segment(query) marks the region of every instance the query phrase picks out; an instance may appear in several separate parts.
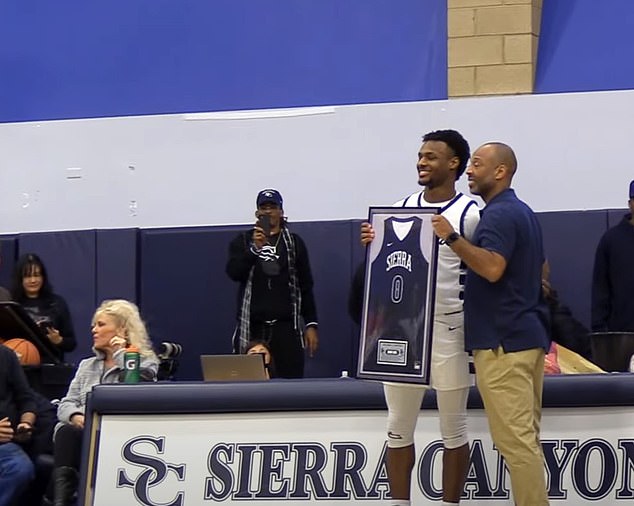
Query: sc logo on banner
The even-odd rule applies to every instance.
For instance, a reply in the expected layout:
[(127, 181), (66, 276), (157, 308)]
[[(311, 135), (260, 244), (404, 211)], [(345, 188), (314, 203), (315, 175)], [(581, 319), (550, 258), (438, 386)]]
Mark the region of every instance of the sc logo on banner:
[[(158, 502), (153, 502), (150, 498), (151, 490), (165, 481), (171, 471), (179, 482), (184, 481), (186, 464), (175, 465), (166, 462), (162, 459), (151, 455), (142, 449), (134, 447), (141, 446), (146, 450), (149, 444), (159, 455), (164, 453), (165, 437), (139, 436), (127, 442), (122, 449), (122, 457), (128, 463), (143, 469), (134, 479), (129, 478), (125, 469), (118, 469), (117, 478), (117, 488), (129, 487), (133, 489), (134, 495), (138, 502), (146, 506), (184, 506), (184, 491), (178, 490), (175, 497), (171, 499), (164, 499), (165, 489), (161, 495), (159, 490), (154, 492), (153, 496), (160, 494), (162, 499)], [(165, 484), (164, 488), (175, 489)]]

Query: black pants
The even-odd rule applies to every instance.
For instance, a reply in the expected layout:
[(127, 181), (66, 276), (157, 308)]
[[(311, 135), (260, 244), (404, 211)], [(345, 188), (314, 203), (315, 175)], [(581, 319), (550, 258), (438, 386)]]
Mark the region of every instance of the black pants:
[(71, 424), (63, 424), (57, 431), (55, 435), (54, 448), (54, 467), (67, 466), (79, 470), (81, 459), (81, 450), (83, 430)]
[(276, 377), (285, 378), (303, 378), (304, 374), (304, 350), (301, 343), (300, 337), (294, 328), (292, 321), (281, 321), (277, 320), (272, 322), (251, 322), (251, 340), (261, 340), (267, 343), (271, 351), (276, 373)]

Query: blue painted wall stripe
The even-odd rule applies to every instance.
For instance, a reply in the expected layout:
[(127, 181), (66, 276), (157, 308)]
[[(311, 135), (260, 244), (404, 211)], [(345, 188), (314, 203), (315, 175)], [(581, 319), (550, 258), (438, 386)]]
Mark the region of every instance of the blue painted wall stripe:
[(631, 61), (634, 50), (634, 3), (630, 0), (550, 0), (544, 0), (535, 85), (535, 92), (540, 93), (554, 93), (607, 90), (634, 89), (634, 66)]
[(117, 0), (105, 2), (26, 0), (19, 2), (3, 2), (0, 12), (0, 122), (303, 106), (410, 101), (447, 98), (447, 24), (446, 0), (202, 0)]

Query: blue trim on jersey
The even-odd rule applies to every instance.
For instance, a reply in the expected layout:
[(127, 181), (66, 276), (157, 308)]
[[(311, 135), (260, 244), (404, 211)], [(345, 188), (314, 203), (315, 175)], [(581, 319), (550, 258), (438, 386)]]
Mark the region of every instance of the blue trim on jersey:
[[(415, 223), (417, 221), (415, 220), (420, 220), (419, 218), (415, 217), (410, 217), (398, 218), (393, 216), (391, 217), (386, 219), (385, 222), (389, 222), (406, 223), (411, 222)], [(397, 237), (399, 241), (403, 241), (405, 239), (401, 239)], [(410, 230), (406, 236), (410, 234), (411, 228)], [(393, 230), (396, 235), (396, 233), (392, 228), (392, 232)], [(422, 224), (422, 219), (421, 222)]]
[[(401, 207), (404, 208), (410, 207), (408, 204), (409, 200), (415, 195), (411, 194), (404, 199), (402, 204)], [(423, 192), (422, 191), (418, 193), (417, 207), (425, 207), (427, 206), (423, 206), (422, 200), (421, 200), (423, 196)]]
[[(447, 204), (440, 209), (440, 213), (443, 212), (460, 199), (463, 194), (459, 191)], [(420, 191), (422, 192), (418, 192), (417, 207), (428, 207), (429, 205), (433, 205), (433, 203), (423, 203), (422, 199), (424, 195), (424, 191)], [(409, 200), (415, 195), (411, 194), (403, 200), (401, 207), (409, 207), (408, 204)], [(466, 209), (472, 204), (476, 203), (472, 199), (465, 209)], [(462, 227), (462, 222), (464, 218), (464, 212), (461, 218), (461, 229)]]
[(475, 205), (475, 201), (471, 200), (465, 207), (462, 213), (460, 220), (460, 234), (464, 236), (464, 222), (466, 214), (469, 208), (473, 205)]
[(444, 212), (446, 210), (458, 200), (460, 199), (460, 198), (463, 194), (460, 192), (458, 192), (450, 202), (446, 205), (440, 209), (440, 213)]

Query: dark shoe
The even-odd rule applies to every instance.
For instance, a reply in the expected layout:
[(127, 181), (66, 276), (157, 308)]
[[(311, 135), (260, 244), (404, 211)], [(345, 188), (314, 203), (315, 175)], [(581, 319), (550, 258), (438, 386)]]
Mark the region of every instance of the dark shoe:
[(74, 468), (67, 466), (64, 466), (53, 469), (54, 491), (54, 506), (69, 506), (73, 504), (78, 485), (78, 473)]

